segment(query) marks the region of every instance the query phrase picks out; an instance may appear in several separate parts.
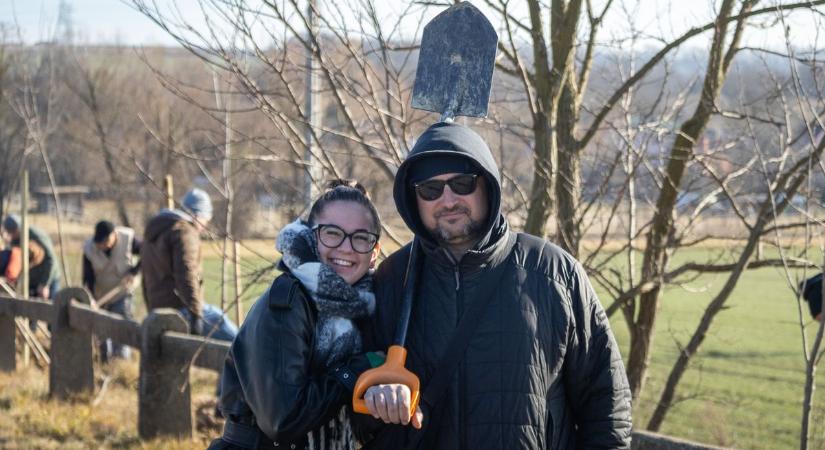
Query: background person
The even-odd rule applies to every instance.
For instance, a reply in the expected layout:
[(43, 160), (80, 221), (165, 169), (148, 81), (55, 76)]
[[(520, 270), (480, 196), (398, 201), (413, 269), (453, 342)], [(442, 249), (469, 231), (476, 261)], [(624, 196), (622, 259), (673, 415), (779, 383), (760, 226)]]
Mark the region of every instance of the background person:
[[(116, 297), (101, 307), (106, 310), (123, 316), (128, 319), (133, 319), (133, 293), (136, 287), (140, 266), (137, 257), (140, 253), (141, 240), (135, 237), (135, 231), (126, 227), (115, 227), (110, 221), (101, 221), (96, 224), (93, 237), (85, 242), (83, 248), (83, 283), (97, 301), (117, 290)], [(106, 338), (100, 344), (100, 353), (102, 361), (107, 362), (110, 356), (116, 358), (129, 358), (130, 348)]]
[[(52, 299), (60, 287), (60, 275), (52, 242), (47, 233), (34, 226), (29, 226), (29, 297), (37, 297), (45, 299)], [(2, 226), (4, 238), (12, 249), (21, 246), (21, 218), (15, 214), (11, 214), (4, 219)], [(32, 331), (36, 330), (37, 320), (29, 319), (29, 326)]]
[(804, 300), (808, 302), (809, 309), (812, 317), (818, 321), (822, 321), (822, 293), (823, 273), (818, 274), (801, 282), (799, 286), (800, 291)]
[(213, 210), (210, 196), (201, 189), (194, 188), (187, 192), (181, 200), (182, 209), (164, 209), (149, 221), (146, 227), (141, 252), (141, 267), (144, 298), (149, 311), (159, 308), (175, 308), (189, 324), (190, 333), (232, 342), (238, 329), (220, 309), (204, 301), (202, 289), (201, 246), (200, 235), (212, 217)]
[[(46, 232), (35, 226), (29, 226), (30, 265), (29, 274), (29, 296), (51, 299), (60, 287), (60, 276), (57, 261), (51, 239)], [(4, 219), (2, 226), (4, 233), (4, 238), (11, 248), (21, 246), (21, 218), (15, 214), (11, 214)]]

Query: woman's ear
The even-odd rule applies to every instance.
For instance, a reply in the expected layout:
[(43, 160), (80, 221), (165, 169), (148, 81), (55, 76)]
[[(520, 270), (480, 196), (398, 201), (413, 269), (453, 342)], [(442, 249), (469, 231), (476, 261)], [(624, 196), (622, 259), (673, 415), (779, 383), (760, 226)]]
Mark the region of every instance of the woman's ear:
[(381, 246), (380, 242), (378, 242), (373, 250), (370, 261), (370, 265), (369, 268), (374, 270), (378, 257), (380, 253)]

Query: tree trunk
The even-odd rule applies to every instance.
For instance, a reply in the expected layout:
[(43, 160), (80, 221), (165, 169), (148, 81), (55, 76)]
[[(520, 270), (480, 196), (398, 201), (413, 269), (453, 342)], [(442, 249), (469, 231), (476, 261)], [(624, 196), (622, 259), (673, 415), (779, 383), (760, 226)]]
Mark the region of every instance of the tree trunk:
[[(535, 138), (535, 162), (529, 209), (525, 228), (525, 232), (541, 237), (545, 237), (545, 229), (554, 205), (553, 199), (558, 175), (559, 140), (556, 128), (560, 114), (560, 109), (567, 111), (571, 109), (575, 110), (575, 94), (568, 95), (564, 101), (570, 103), (560, 108), (565, 83), (575, 83), (572, 79), (568, 82), (566, 78), (575, 76), (573, 55), (575, 48), (577, 27), (582, 4), (581, 0), (568, 1), (552, 0), (550, 15), (551, 26), (552, 68), (544, 33), (541, 6), (538, 0), (529, 0), (528, 3), (535, 72), (534, 79), (537, 100), (533, 120), (533, 131)], [(575, 128), (576, 115), (565, 117), (565, 143), (569, 144)], [(565, 187), (570, 194), (565, 197), (565, 201), (573, 200), (573, 209), (577, 200), (576, 190)], [(566, 173), (562, 175), (573, 181), (575, 187), (579, 182), (579, 173)], [(575, 160), (569, 169), (578, 170), (579, 163)]]
[[(720, 8), (708, 61), (701, 97), (694, 113), (681, 127), (669, 155), (661, 190), (656, 205), (651, 227), (648, 233), (642, 268), (642, 280), (657, 282), (656, 287), (640, 296), (637, 319), (631, 328), (631, 349), (627, 369), (631, 392), (633, 400), (637, 400), (643, 388), (653, 342), (654, 327), (661, 298), (661, 278), (667, 266), (667, 249), (669, 245), (669, 239), (674, 230), (674, 212), (676, 200), (687, 165), (692, 158), (694, 145), (702, 134), (715, 109), (715, 100), (719, 95), (732, 54), (729, 50), (726, 54), (724, 43), (727, 32), (727, 19), (730, 15), (734, 4), (734, 0), (724, 0)], [(738, 43), (735, 37), (730, 45), (734, 49)]]
[(556, 243), (575, 257), (578, 257), (581, 237), (579, 209), (581, 188), (581, 157), (579, 145), (575, 138), (576, 124), (578, 120), (575, 86), (572, 77), (568, 76), (564, 86), (558, 106), (558, 116), (556, 138), (558, 145), (558, 172), (555, 179), (556, 185), (557, 210), (556, 219), (557, 223), (556, 238)]

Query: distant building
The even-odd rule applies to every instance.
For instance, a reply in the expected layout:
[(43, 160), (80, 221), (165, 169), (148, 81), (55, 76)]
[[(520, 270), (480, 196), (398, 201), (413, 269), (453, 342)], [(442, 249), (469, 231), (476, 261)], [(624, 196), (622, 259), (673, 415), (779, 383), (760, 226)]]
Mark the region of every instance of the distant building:
[(55, 203), (54, 194), (58, 195), (62, 215), (71, 219), (80, 219), (83, 214), (85, 197), (89, 194), (90, 190), (87, 186), (73, 185), (75, 186), (57, 186), (53, 192), (51, 187), (43, 187), (33, 190), (33, 196), (36, 203), (36, 207), (35, 211), (39, 213), (55, 213), (57, 210)]

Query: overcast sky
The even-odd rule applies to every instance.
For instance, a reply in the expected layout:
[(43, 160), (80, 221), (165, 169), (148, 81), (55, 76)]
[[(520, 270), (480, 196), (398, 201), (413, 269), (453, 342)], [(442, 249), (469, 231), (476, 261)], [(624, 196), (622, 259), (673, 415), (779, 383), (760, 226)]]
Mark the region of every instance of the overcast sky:
[[(85, 43), (141, 45), (175, 45), (173, 40), (148, 19), (120, 0), (67, 0), (78, 40)], [(717, 5), (713, 0), (676, 0), (669, 2), (658, 0), (618, 0), (602, 35), (604, 38), (625, 33), (627, 16), (633, 16), (638, 28), (654, 35), (678, 35), (691, 27), (709, 22)], [(41, 40), (50, 35), (57, 20), (60, 0), (0, 0), (0, 22), (7, 26), (16, 23), (24, 40), (29, 43)], [(786, 21), (790, 26), (792, 43), (803, 48), (812, 46), (817, 37), (816, 32), (823, 27), (822, 19), (807, 12), (794, 14)], [(785, 45), (781, 25), (767, 30), (751, 29), (746, 36), (746, 45), (765, 46), (780, 50)], [(174, 3), (185, 18), (195, 24), (204, 23), (197, 0), (154, 0), (165, 9)], [(399, 4), (408, 3), (395, 0), (376, 1), (387, 16), (399, 10)], [(776, 0), (759, 2), (761, 7), (776, 4)], [(693, 45), (703, 45), (703, 40), (695, 40)], [(415, 28), (411, 27), (407, 34), (415, 34)], [(597, 0), (593, 3), (597, 6), (604, 1)], [(499, 24), (494, 20), (492, 24), (498, 28)]]

